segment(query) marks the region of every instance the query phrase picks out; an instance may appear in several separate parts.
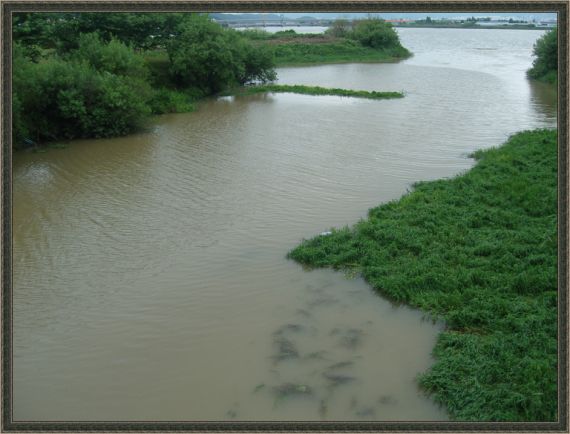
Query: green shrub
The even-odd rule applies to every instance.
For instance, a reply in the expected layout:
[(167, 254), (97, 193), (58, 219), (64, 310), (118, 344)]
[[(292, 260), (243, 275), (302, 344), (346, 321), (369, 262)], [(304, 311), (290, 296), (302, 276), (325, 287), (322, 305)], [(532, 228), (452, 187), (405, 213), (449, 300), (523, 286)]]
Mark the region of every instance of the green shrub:
[(277, 76), (274, 66), (275, 64), (273, 52), (267, 47), (255, 47), (250, 44), (243, 44), (243, 53), (244, 73), (238, 78), (239, 84), (244, 84), (255, 81), (266, 82), (276, 80)]
[(264, 40), (271, 39), (272, 35), (268, 32), (264, 30), (260, 29), (247, 29), (241, 31), (241, 34), (248, 39), (253, 40)]
[(534, 46), (533, 53), (536, 57), (531, 68), (527, 72), (529, 77), (535, 79), (551, 83), (555, 83), (557, 80), (558, 62), (558, 37), (557, 30), (553, 29), (548, 32), (538, 39)]
[(349, 22), (345, 19), (338, 19), (333, 22), (333, 25), (328, 28), (324, 33), (333, 37), (342, 38), (347, 37), (352, 30)]
[(103, 42), (97, 33), (80, 34), (78, 48), (72, 51), (70, 56), (72, 60), (78, 62), (85, 61), (97, 71), (105, 71), (116, 75), (127, 76), (138, 79), (147, 79), (149, 73), (143, 56), (135, 53), (133, 49), (118, 40), (113, 38), (108, 42)]
[(36, 64), (18, 54), (14, 55), (14, 65), (13, 86), (15, 97), (15, 111), (14, 130), (16, 134), (15, 143), (23, 141), (25, 135), (37, 143), (64, 138), (108, 137), (127, 134), (139, 127), (150, 112), (146, 102), (149, 97), (149, 88), (144, 81), (113, 74), (107, 71), (97, 71), (84, 61), (68, 61), (54, 57)]
[(204, 16), (198, 15), (192, 15), (181, 27), (181, 34), (169, 44), (167, 49), (170, 60), (170, 71), (178, 84), (187, 87), (194, 87), (203, 89), (209, 93), (215, 93), (227, 87), (257, 79), (264, 81), (275, 77), (271, 53), (265, 49), (251, 47), (247, 39), (239, 35), (236, 31), (224, 29)]
[(361, 20), (357, 23), (352, 32), (350, 32), (349, 37), (358, 41), (362, 45), (368, 47), (379, 49), (396, 47), (400, 45), (399, 38), (397, 34), (390, 24), (380, 19)]
[(161, 89), (154, 90), (151, 98), (148, 103), (153, 114), (175, 113), (190, 112), (194, 110), (196, 107), (192, 104), (192, 100), (190, 96), (181, 91), (164, 88), (159, 88)]

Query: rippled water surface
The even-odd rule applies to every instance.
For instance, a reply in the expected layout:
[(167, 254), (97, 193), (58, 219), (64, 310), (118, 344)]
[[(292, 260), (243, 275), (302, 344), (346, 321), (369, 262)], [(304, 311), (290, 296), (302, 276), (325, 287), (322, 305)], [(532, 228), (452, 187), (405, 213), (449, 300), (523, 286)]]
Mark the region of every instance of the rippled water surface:
[(401, 40), (416, 56), (396, 64), (351, 64), (279, 69), (279, 82), (375, 90), (405, 90), (405, 99), (380, 101), (282, 94), (206, 100), (195, 113), (155, 117), (149, 131), (117, 139), (76, 141), (65, 149), (42, 154), (18, 153), (14, 156), (14, 209), (14, 420), (445, 420), (447, 414), (420, 391), (414, 378), (433, 363), (430, 354), (441, 326), (424, 320), (420, 312), (392, 305), (377, 295), (361, 280), (328, 270), (307, 271), (284, 256), (303, 238), (358, 221), (372, 206), (402, 196), (414, 181), (453, 176), (473, 165), (467, 155), (475, 149), (498, 145), (515, 131), (556, 125), (556, 95), (551, 87), (528, 83), (524, 73), (531, 63), (532, 46), (542, 31), (427, 29), (400, 29)]

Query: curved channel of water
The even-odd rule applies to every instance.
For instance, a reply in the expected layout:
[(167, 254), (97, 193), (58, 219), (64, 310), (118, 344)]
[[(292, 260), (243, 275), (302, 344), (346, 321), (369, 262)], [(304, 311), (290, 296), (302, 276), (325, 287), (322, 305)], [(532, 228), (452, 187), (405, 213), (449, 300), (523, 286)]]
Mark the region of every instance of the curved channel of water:
[(279, 69), (279, 82), (375, 90), (405, 90), (404, 99), (383, 101), (281, 94), (206, 100), (195, 113), (155, 117), (150, 131), (122, 138), (76, 141), (66, 149), (41, 154), (17, 153), (14, 157), (14, 419), (21, 420), (445, 420), (447, 414), (419, 390), (414, 377), (433, 363), (430, 354), (441, 326), (422, 319), (421, 312), (394, 306), (372, 292), (366, 283), (329, 270), (306, 271), (284, 257), (302, 238), (359, 220), (370, 207), (401, 196), (414, 181), (453, 176), (473, 165), (466, 155), (475, 149), (498, 145), (515, 131), (556, 125), (556, 96), (551, 87), (528, 83), (523, 73), (530, 65), (533, 42), (543, 33), (537, 31), (406, 29), (399, 31), (404, 43), (416, 56), (399, 64), (353, 64)]

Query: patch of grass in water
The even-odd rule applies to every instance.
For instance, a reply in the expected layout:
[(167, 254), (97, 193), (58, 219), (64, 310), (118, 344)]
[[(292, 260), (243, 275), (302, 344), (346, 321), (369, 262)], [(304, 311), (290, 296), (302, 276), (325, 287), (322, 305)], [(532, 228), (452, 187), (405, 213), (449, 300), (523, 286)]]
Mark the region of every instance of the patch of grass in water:
[(287, 256), (307, 266), (343, 269), (358, 267), (363, 277), (373, 288), (394, 301), (409, 304), (445, 321), (447, 329), (439, 335), (434, 354), (436, 362), (429, 371), (419, 376), (420, 385), (447, 409), (452, 419), (474, 421), (553, 421), (557, 419), (557, 136), (556, 130), (536, 130), (515, 134), (502, 147), (478, 151), (472, 155), (479, 161), (469, 172), (451, 179), (416, 183), (413, 191), (399, 199), (371, 209), (367, 218), (354, 226), (333, 230), (331, 235), (305, 240)]
[(230, 91), (225, 94), (252, 94), (272, 92), (275, 93), (293, 93), (311, 95), (324, 95), (361, 98), (374, 99), (385, 99), (404, 98), (404, 92), (387, 91), (383, 92), (377, 91), (354, 90), (337, 88), (326, 88), (318, 86), (291, 85), (268, 84), (264, 85), (249, 86)]

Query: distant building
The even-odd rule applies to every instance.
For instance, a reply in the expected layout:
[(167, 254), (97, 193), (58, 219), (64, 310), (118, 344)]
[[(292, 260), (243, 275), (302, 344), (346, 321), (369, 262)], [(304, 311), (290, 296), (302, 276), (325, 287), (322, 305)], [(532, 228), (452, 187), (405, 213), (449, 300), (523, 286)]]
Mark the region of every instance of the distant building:
[(540, 21), (539, 24), (540, 26), (549, 27), (556, 27), (557, 23), (557, 21), (555, 20), (542, 20), (544, 21)]

